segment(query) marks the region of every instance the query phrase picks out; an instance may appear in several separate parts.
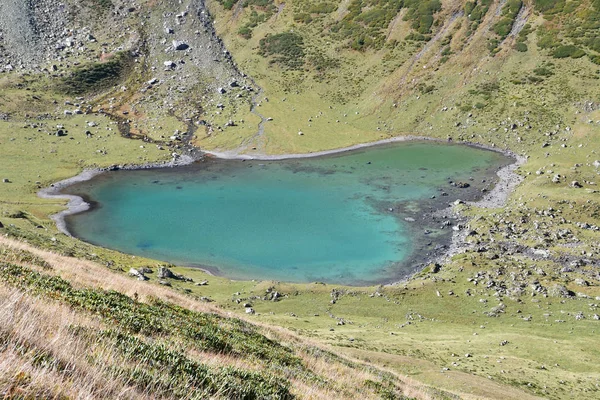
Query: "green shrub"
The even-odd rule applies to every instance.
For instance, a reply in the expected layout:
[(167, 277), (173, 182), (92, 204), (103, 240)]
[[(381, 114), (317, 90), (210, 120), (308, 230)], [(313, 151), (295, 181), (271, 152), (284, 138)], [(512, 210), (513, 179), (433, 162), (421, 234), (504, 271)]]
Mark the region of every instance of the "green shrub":
[(434, 20), (433, 14), (441, 10), (441, 2), (438, 0), (405, 0), (404, 5), (408, 9), (404, 18), (407, 21), (412, 21), (411, 27), (417, 31), (418, 33), (425, 34), (431, 33), (431, 27), (433, 26)]
[(347, 41), (347, 45), (353, 49), (363, 51), (369, 48), (374, 48), (379, 49), (384, 46), (386, 37), (385, 33), (388, 26), (401, 9), (403, 5), (403, 0), (352, 0), (348, 6), (348, 12), (343, 19), (332, 25), (330, 30), (338, 39)]
[(565, 4), (565, 0), (534, 0), (534, 6), (536, 10), (542, 13), (556, 13), (561, 11)]
[(300, 13), (298, 14), (294, 14), (294, 18), (293, 16), (294, 22), (307, 24), (313, 21), (312, 16), (308, 13)]
[(238, 34), (243, 37), (243, 38), (248, 39), (252, 36), (252, 30), (247, 26), (243, 26), (238, 30)]
[(562, 45), (555, 49), (552, 55), (555, 58), (564, 58), (568, 57), (575, 58), (579, 58), (585, 55), (584, 51), (573, 45)]
[(225, 1), (220, 1), (220, 2), (225, 9), (230, 10), (234, 7), (233, 6), (238, 2), (235, 0), (223, 0)]
[(58, 85), (58, 90), (70, 95), (81, 95), (102, 90), (107, 88), (116, 84), (124, 79), (132, 62), (132, 58), (128, 53), (122, 52), (117, 54), (108, 61), (89, 64), (79, 67), (61, 81)]
[(260, 47), (259, 54), (265, 57), (273, 56), (272, 61), (292, 69), (300, 69), (304, 64), (304, 57), (303, 40), (301, 36), (295, 33), (289, 32), (282, 33), (273, 35), (269, 35), (259, 41), (259, 45)]
[(405, 39), (408, 41), (429, 41), (430, 39), (430, 37), (419, 33), (412, 32), (408, 34)]
[(474, 1), (468, 1), (465, 3), (464, 10), (465, 15), (469, 16), (472, 12), (474, 9), (476, 5), (476, 2)]
[(515, 49), (520, 52), (524, 52), (528, 51), (528, 47), (526, 43), (521, 42), (517, 42), (515, 46)]
[(597, 65), (600, 65), (600, 55), (594, 55), (588, 54), (588, 56), (591, 62)]
[(586, 45), (591, 49), (595, 51), (600, 53), (600, 37), (593, 37), (595, 38), (591, 38), (586, 41)]
[(266, 8), (274, 7), (273, 2), (272, 0), (244, 0), (242, 4), (244, 8), (251, 6), (255, 6), (259, 7)]
[(517, 16), (523, 4), (521, 0), (508, 0), (504, 6), (502, 10), (502, 19), (495, 24), (493, 28), (494, 32), (502, 39), (506, 38), (510, 32)]
[(337, 5), (332, 3), (318, 3), (320, 4), (315, 4), (310, 7), (308, 12), (314, 14), (328, 14), (336, 10), (337, 9)]
[(537, 75), (547, 77), (554, 75), (554, 73), (548, 69), (544, 67), (539, 67), (537, 68), (536, 68), (532, 71)]
[(519, 33), (518, 37), (520, 42), (525, 42), (532, 31), (532, 27), (531, 24), (527, 23), (528, 24), (525, 24), (521, 31)]

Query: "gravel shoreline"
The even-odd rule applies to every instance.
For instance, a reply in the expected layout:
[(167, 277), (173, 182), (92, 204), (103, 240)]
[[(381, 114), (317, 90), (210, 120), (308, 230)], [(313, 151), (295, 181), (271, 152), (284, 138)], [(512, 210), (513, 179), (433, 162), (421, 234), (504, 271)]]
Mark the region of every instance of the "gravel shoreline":
[[(84, 199), (78, 196), (59, 193), (65, 188), (76, 183), (86, 181), (106, 171), (121, 169), (143, 169), (176, 167), (190, 164), (198, 160), (203, 155), (197, 156), (184, 155), (176, 160), (168, 162), (151, 163), (140, 165), (122, 165), (104, 168), (86, 170), (78, 175), (56, 183), (39, 191), (37, 196), (45, 198), (68, 200), (67, 209), (51, 216), (60, 232), (72, 237), (66, 226), (65, 217), (88, 210), (90, 206)], [(515, 172), (522, 165), (526, 162), (526, 157), (517, 155), (510, 151), (469, 142), (450, 142), (452, 143), (470, 146), (501, 153), (515, 161), (497, 171), (498, 181), (494, 187), (482, 199), (465, 203), (471, 206), (485, 208), (500, 208), (504, 206), (510, 195), (524, 178)], [(250, 155), (233, 152), (215, 152), (207, 151), (202, 154), (211, 157), (232, 160), (246, 160), (271, 161), (310, 158), (331, 155), (376, 146), (400, 142), (417, 141), (428, 141), (444, 143), (448, 141), (428, 137), (416, 136), (401, 136), (369, 143), (360, 144), (344, 148), (301, 154), (269, 155)], [(422, 267), (434, 262), (445, 263), (453, 256), (463, 252), (471, 246), (465, 240), (467, 232), (463, 230), (453, 231), (450, 243), (441, 253), (420, 262), (417, 266)], [(439, 210), (438, 215), (444, 215), (461, 223), (469, 222), (455, 210), (454, 203), (447, 207)], [(412, 277), (407, 275), (407, 278), (388, 284), (393, 285), (402, 283)], [(421, 268), (417, 268), (414, 273), (418, 273)]]
[[(524, 177), (516, 173), (517, 169), (526, 162), (527, 158), (523, 156), (515, 154), (509, 151), (503, 151), (504, 154), (512, 158), (516, 161), (506, 166), (497, 171), (498, 181), (491, 191), (486, 194), (482, 199), (475, 201), (468, 201), (463, 203), (471, 206), (481, 208), (500, 208), (504, 207), (509, 197), (516, 187), (523, 181)], [(432, 257), (426, 260), (420, 265), (424, 267), (428, 264), (435, 263), (447, 263), (453, 256), (464, 252), (473, 246), (465, 240), (469, 231), (463, 228), (458, 230), (453, 230), (452, 237), (447, 249), (440, 254)], [(462, 216), (456, 209), (454, 204), (450, 204), (447, 208), (439, 210), (436, 216), (440, 217), (444, 216), (455, 221), (458, 224), (467, 224), (470, 220)], [(404, 280), (392, 284), (403, 283), (412, 277), (412, 275)]]

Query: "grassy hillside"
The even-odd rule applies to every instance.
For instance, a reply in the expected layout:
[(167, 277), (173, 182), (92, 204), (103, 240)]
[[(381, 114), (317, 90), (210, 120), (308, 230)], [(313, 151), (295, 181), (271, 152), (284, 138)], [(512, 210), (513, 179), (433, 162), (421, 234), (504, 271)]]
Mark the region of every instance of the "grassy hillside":
[(344, 358), (288, 333), (268, 329), (226, 315), (217, 308), (202, 304), (153, 285), (136, 284), (95, 264), (42, 251), (3, 238), (0, 247), (0, 344), (0, 393), (7, 398), (53, 398), (90, 397), (133, 398), (147, 397), (176, 398), (268, 398), (279, 399), (301, 397), (317, 398), (382, 397), (402, 398), (406, 394), (445, 393), (404, 382), (395, 374)]
[[(273, 2), (269, 0), (209, 1), (210, 17), (200, 1), (90, 1), (64, 1), (68, 11), (54, 22), (60, 29), (39, 22), (38, 31), (52, 33), (64, 48), (40, 35), (30, 55), (19, 62), (16, 41), (0, 43), (12, 69), (0, 63), (0, 234), (0, 298), (1, 304), (0, 393), (9, 397), (46, 396), (161, 396), (186, 397), (192, 381), (201, 396), (240, 397), (297, 397), (535, 398), (597, 398), (600, 376), (598, 348), (600, 217), (597, 182), (600, 171), (599, 2), (588, 0), (375, 1), (367, 0)], [(263, 154), (310, 152), (412, 134), (510, 149), (528, 159), (517, 171), (524, 179), (502, 209), (457, 205), (468, 250), (397, 285), (363, 288), (277, 282), (234, 281), (171, 265), (173, 271), (193, 280), (168, 279), (159, 286), (158, 262), (95, 247), (59, 233), (48, 216), (65, 207), (61, 201), (37, 198), (36, 191), (87, 168), (169, 161), (189, 150), (188, 141), (204, 149)], [(131, 269), (148, 268), (146, 283), (127, 275)], [(3, 15), (0, 25), (6, 35), (14, 34)], [(187, 43), (188, 50), (175, 50), (173, 40)], [(77, 343), (72, 354), (61, 343)], [(247, 303), (256, 313), (246, 315)]]

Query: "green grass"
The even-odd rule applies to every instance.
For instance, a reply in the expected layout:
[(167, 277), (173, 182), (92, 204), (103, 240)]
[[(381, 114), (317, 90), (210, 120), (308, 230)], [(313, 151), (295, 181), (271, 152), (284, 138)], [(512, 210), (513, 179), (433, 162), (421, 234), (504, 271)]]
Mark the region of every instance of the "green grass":
[(59, 83), (58, 89), (68, 95), (79, 96), (88, 94), (91, 92), (96, 93), (103, 90), (106, 90), (120, 82), (126, 79), (127, 72), (133, 60), (131, 56), (125, 52), (121, 52), (104, 62), (100, 62), (82, 66), (77, 68)]

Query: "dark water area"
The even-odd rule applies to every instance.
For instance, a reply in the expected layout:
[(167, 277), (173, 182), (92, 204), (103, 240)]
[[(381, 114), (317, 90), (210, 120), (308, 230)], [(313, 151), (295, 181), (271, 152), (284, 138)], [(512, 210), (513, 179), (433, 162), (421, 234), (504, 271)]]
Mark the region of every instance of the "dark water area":
[(482, 189), (491, 189), (497, 178), (494, 172), (513, 161), (499, 153), (466, 146), (425, 142), (404, 142), (322, 157), (277, 161), (249, 161), (209, 159), (184, 167), (107, 172), (87, 181), (69, 187), (62, 192), (81, 195), (94, 205), (90, 211), (67, 217), (67, 227), (73, 235), (91, 243), (132, 254), (204, 269), (230, 278), (309, 282), (316, 281), (341, 284), (360, 285), (394, 282), (409, 275), (417, 263), (422, 262), (451, 239), (451, 229), (431, 219), (432, 214), (457, 199), (472, 200), (482, 196)]

